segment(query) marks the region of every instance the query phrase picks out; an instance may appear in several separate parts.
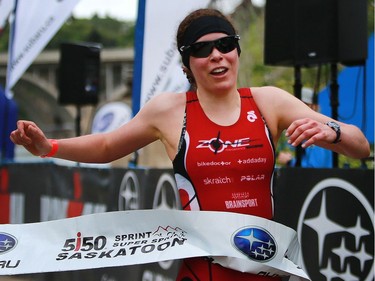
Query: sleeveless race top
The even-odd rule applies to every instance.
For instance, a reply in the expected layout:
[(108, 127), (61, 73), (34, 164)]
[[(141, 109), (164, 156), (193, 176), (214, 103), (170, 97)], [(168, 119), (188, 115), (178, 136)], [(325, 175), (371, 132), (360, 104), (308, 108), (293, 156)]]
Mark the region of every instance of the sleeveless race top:
[(187, 98), (184, 124), (181, 137), (179, 150), (173, 162), (174, 170), (183, 210), (202, 210), (234, 212), (259, 216), (270, 219), (273, 215), (272, 188), (273, 175), (275, 160), (274, 148), (269, 131), (256, 105), (249, 88), (239, 89), (241, 100), (241, 113), (237, 122), (229, 126), (222, 126), (214, 123), (206, 116), (198, 100), (195, 92), (186, 92)]
[[(178, 152), (173, 162), (173, 167), (183, 210), (190, 210), (224, 211), (255, 215), (269, 219), (273, 217), (273, 208), (272, 189), (275, 154), (272, 138), (264, 120), (253, 98), (249, 88), (238, 89), (241, 99), (241, 112), (238, 120), (231, 126), (221, 126), (211, 121), (205, 114), (198, 100), (196, 92), (186, 92), (186, 105), (184, 122)], [(201, 281), (235, 280), (270, 281), (281, 280), (277, 278), (265, 277), (240, 272), (225, 268), (212, 262), (210, 258), (192, 258), (183, 260), (181, 266), (177, 280), (182, 281), (188, 280)]]

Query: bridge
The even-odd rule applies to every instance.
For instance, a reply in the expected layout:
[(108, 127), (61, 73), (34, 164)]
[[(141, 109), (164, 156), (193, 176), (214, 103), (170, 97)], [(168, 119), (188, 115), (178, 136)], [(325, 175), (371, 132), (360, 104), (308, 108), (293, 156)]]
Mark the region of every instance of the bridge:
[[(58, 103), (58, 71), (60, 55), (60, 50), (42, 52), (34, 61), (14, 87), (12, 91), (19, 110), (19, 119), (25, 119), (34, 121), (43, 129), (50, 138), (57, 138), (73, 136), (76, 132), (75, 127), (75, 121), (77, 113), (77, 108), (73, 105), (63, 106)], [(82, 133), (89, 133), (90, 129), (88, 125), (93, 116), (93, 113), (103, 104), (113, 101), (122, 101), (130, 105), (131, 101), (132, 80), (133, 75), (134, 52), (133, 48), (124, 48), (120, 49), (102, 49), (100, 56), (100, 84), (99, 101), (97, 105), (89, 105), (81, 107), (82, 112), (81, 125), (83, 129)], [(0, 84), (5, 87), (6, 68), (8, 59), (6, 53), (0, 53)]]
[[(76, 135), (76, 121), (77, 109), (74, 105), (63, 106), (58, 103), (58, 72), (60, 53), (57, 49), (57, 51), (44, 51), (39, 55), (17, 83), (13, 89), (14, 99), (17, 103), (19, 111), (19, 119), (31, 120), (37, 123), (49, 138), (64, 138)], [(100, 66), (100, 86), (99, 101), (97, 105), (89, 105), (81, 107), (81, 134), (86, 134), (91, 132), (91, 122), (97, 110), (103, 105), (113, 101), (122, 101), (131, 107), (134, 57), (134, 50), (131, 48), (124, 48), (120, 49), (102, 49), (100, 56), (101, 63)], [(170, 161), (166, 155), (161, 142), (156, 142), (141, 150), (139, 153), (125, 157), (111, 164), (114, 166), (126, 166), (132, 158), (137, 154), (138, 164), (144, 166), (167, 168), (171, 167)], [(0, 52), (0, 85), (5, 87), (5, 83), (7, 59), (7, 54)], [(21, 159), (30, 157), (30, 154), (17, 147), (16, 153)]]

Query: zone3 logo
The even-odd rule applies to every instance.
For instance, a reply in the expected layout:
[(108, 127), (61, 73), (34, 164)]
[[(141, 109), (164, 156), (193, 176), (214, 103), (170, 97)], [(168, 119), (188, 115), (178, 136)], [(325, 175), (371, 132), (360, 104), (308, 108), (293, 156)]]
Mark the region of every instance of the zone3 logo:
[(200, 140), (198, 145), (197, 146), (198, 149), (203, 148), (208, 148), (213, 152), (216, 154), (219, 153), (223, 152), (225, 149), (230, 148), (242, 148), (247, 147), (249, 146), (251, 141), (250, 138), (244, 138), (232, 141), (224, 141), (220, 139), (220, 132), (218, 136), (218, 137), (210, 139), (211, 140)]

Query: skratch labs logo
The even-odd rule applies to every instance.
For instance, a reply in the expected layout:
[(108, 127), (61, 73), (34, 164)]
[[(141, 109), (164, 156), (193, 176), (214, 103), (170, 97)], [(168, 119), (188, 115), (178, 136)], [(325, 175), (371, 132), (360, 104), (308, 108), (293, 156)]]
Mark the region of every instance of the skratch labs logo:
[(260, 262), (265, 262), (271, 260), (276, 254), (277, 250), (277, 246), (275, 240), (270, 233), (263, 229), (258, 227), (248, 227), (239, 230), (234, 234), (232, 240), (235, 247), (241, 252), (247, 256), (252, 260)]
[(374, 261), (374, 212), (373, 208), (364, 195), (354, 186), (348, 182), (337, 178), (332, 178), (319, 182), (311, 191), (307, 197), (302, 208), (298, 222), (298, 227), (297, 231), (301, 245), (304, 267), (315, 281), (323, 280), (366, 281), (372, 281), (374, 277), (373, 273)]

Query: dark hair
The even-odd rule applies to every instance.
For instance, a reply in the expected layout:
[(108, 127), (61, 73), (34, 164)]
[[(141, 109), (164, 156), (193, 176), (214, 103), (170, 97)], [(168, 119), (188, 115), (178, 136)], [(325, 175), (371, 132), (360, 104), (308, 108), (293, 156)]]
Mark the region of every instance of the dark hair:
[(229, 19), (223, 14), (218, 10), (214, 9), (199, 9), (192, 12), (185, 17), (180, 24), (178, 28), (176, 37), (177, 43), (177, 47), (178, 49), (183, 45), (184, 37), (186, 31), (191, 24), (196, 20), (202, 17), (211, 16), (217, 17), (221, 18), (225, 20), (235, 29), (233, 25)]

